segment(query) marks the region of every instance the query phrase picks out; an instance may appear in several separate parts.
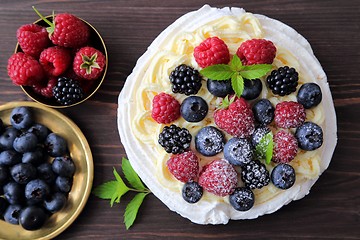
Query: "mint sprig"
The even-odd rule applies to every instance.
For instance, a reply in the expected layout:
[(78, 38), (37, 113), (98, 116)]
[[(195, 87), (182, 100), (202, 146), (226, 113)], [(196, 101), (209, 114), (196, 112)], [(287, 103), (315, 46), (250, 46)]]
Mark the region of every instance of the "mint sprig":
[(244, 88), (244, 78), (251, 80), (262, 77), (268, 73), (271, 70), (272, 66), (271, 64), (258, 64), (250, 65), (246, 66), (242, 65), (241, 59), (235, 54), (228, 65), (226, 64), (218, 64), (207, 67), (199, 71), (201, 74), (209, 79), (218, 81), (231, 79), (231, 83), (236, 95), (240, 98)]
[(114, 168), (113, 172), (115, 180), (104, 183), (98, 186), (93, 190), (93, 194), (102, 199), (110, 200), (110, 206), (112, 207), (114, 203), (120, 203), (121, 197), (130, 191), (137, 192), (137, 193), (127, 206), (124, 215), (124, 222), (127, 230), (133, 225), (139, 209), (144, 199), (151, 191), (145, 187), (136, 173), (133, 169), (128, 159), (122, 157), (122, 170), (126, 179), (129, 183), (131, 187), (127, 186), (115, 168)]
[(273, 156), (273, 147), (274, 149), (273, 135), (271, 131), (270, 132), (264, 135), (256, 146), (255, 151), (257, 159), (258, 158), (262, 160), (265, 160), (266, 164), (270, 164), (271, 161)]

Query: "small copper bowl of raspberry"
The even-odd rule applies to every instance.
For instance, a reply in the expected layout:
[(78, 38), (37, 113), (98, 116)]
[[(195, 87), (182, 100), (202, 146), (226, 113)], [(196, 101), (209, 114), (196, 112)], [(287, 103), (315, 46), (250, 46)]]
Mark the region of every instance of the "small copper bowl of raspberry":
[(16, 46), (14, 55), (11, 56), (8, 63), (8, 73), (14, 84), (19, 85), (29, 98), (43, 105), (54, 108), (64, 108), (74, 106), (84, 102), (96, 93), (104, 80), (107, 72), (108, 62), (108, 55), (105, 43), (99, 32), (91, 24), (84, 20), (68, 13), (63, 13), (44, 17), (35, 9), (34, 9), (41, 18), (31, 24), (21, 26), (17, 31), (17, 36), (18, 42)]

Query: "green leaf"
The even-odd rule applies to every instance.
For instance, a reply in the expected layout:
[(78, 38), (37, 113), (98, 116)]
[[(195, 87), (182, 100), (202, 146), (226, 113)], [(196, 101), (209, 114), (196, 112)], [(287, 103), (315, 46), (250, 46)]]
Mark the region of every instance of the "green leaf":
[(119, 174), (118, 173), (114, 167), (113, 172), (113, 173), (117, 181), (118, 185), (117, 191), (116, 193), (111, 200), (110, 204), (113, 205), (114, 201), (118, 203), (120, 202), (120, 198), (127, 192), (130, 190), (123, 181)]
[(261, 139), (257, 145), (255, 149), (256, 154), (259, 159), (265, 160), (266, 164), (269, 164), (271, 161), (273, 154), (273, 149), (274, 145), (273, 140), (273, 135), (271, 131), (270, 132), (264, 135)]
[(111, 199), (116, 191), (118, 184), (118, 182), (116, 181), (110, 181), (105, 183), (104, 183), (96, 187), (92, 192), (93, 194), (102, 199)]
[(135, 220), (139, 209), (147, 193), (139, 193), (135, 195), (135, 196), (127, 206), (124, 215), (124, 222), (127, 230), (132, 226)]
[(254, 79), (259, 78), (265, 75), (271, 70), (272, 66), (271, 64), (254, 64), (256, 65), (252, 65), (244, 66), (240, 73), (243, 78), (250, 79)]
[(270, 164), (271, 161), (273, 156), (273, 150), (274, 144), (272, 134), (268, 136), (272, 137), (269, 140), (269, 141), (266, 151), (266, 155), (265, 153), (266, 157), (265, 160), (266, 164)]
[(231, 79), (231, 81), (232, 87), (235, 92), (235, 94), (239, 97), (241, 97), (242, 92), (243, 94), (244, 86), (244, 81), (241, 75), (235, 74), (234, 74)]
[(240, 59), (237, 55), (238, 54), (235, 54), (232, 59), (230, 63), (230, 67), (232, 71), (236, 72), (241, 71), (243, 67), (242, 63)]
[(231, 78), (231, 77), (234, 73), (234, 71), (232, 71), (229, 65), (225, 64), (216, 64), (218, 65), (213, 65), (200, 70), (201, 75), (202, 75), (212, 80), (227, 80)]
[(129, 160), (125, 158), (122, 158), (122, 170), (125, 176), (125, 177), (128, 181), (135, 189), (140, 190), (144, 190), (146, 189), (137, 174), (133, 169), (131, 165)]

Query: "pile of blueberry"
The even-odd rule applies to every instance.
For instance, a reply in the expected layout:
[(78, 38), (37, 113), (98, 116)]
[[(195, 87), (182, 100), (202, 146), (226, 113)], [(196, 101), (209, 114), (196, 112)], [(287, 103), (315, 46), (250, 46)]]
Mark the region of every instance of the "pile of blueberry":
[(27, 107), (17, 107), (12, 110), (10, 117), (11, 126), (6, 126), (0, 118), (0, 218), (11, 224), (20, 224), (25, 230), (36, 230), (42, 227), (50, 215), (62, 209), (65, 205), (67, 201), (67, 196), (71, 189), (75, 167), (73, 160), (70, 158), (65, 139), (55, 133), (53, 133), (45, 126), (39, 123), (34, 122), (33, 112)]

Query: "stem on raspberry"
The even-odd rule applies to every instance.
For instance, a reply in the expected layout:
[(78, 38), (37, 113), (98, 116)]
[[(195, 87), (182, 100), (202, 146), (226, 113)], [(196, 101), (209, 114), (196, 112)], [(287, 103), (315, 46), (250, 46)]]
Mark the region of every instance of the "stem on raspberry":
[[(32, 7), (39, 17), (50, 26), (47, 28), (46, 28), (49, 34), (52, 34), (53, 33), (55, 28), (55, 24), (52, 22), (51, 22), (47, 19), (33, 6)], [(54, 18), (54, 11), (53, 14), (53, 21), (55, 21)]]

